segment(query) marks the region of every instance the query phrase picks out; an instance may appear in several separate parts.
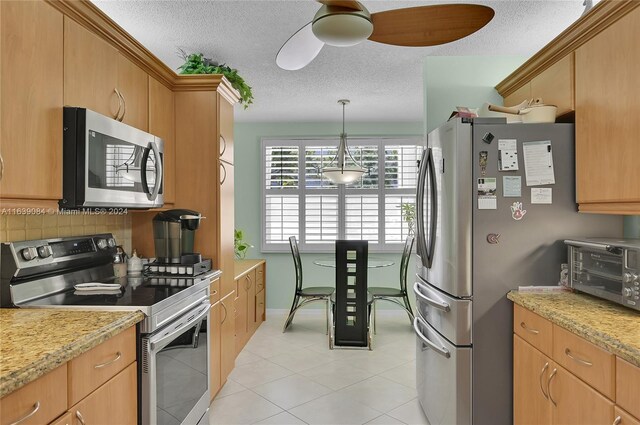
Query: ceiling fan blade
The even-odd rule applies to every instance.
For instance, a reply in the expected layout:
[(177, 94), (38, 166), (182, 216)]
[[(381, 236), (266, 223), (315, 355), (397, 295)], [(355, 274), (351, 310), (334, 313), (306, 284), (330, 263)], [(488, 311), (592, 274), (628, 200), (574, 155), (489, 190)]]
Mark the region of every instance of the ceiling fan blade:
[(374, 30), (369, 40), (385, 44), (414, 47), (439, 45), (463, 38), (477, 31), (490, 22), (495, 13), (493, 9), (487, 6), (467, 4), (448, 4), (442, 5), (423, 6), (391, 10), (372, 14)]
[(363, 10), (362, 6), (358, 2), (354, 0), (317, 0), (318, 2), (323, 4), (327, 6), (333, 6), (356, 10)]
[(310, 22), (295, 33), (285, 42), (276, 55), (276, 64), (281, 68), (287, 70), (298, 70), (309, 64), (319, 53), (325, 43), (318, 39), (312, 32), (312, 23)]

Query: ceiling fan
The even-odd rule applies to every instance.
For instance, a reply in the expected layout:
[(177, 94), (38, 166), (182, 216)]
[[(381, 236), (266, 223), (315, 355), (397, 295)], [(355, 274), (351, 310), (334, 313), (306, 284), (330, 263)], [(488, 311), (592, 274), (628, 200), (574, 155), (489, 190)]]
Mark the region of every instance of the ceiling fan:
[(322, 4), (311, 22), (304, 26), (289, 38), (280, 49), (276, 56), (276, 62), (279, 67), (286, 70), (298, 70), (309, 64), (318, 54), (325, 44), (336, 46), (352, 46), (367, 39), (381, 43), (400, 46), (419, 47), (438, 45), (454, 41), (465, 37), (484, 27), (494, 17), (494, 11), (490, 7), (472, 4), (451, 4), (422, 6), (390, 10), (371, 14), (360, 2), (353, 0), (315, 0)]

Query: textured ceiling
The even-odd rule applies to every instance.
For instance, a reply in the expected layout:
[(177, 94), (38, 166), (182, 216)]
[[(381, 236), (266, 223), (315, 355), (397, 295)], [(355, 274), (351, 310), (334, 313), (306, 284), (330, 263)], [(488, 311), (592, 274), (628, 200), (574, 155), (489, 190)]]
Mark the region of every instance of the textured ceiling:
[[(441, 46), (418, 48), (390, 46), (367, 41), (356, 46), (344, 48), (326, 46), (311, 64), (299, 71), (283, 71), (275, 65), (275, 55), (283, 43), (298, 29), (309, 22), (318, 8), (318, 3), (310, 0), (154, 1), (94, 0), (95, 4), (169, 66), (175, 70), (182, 62), (177, 50), (182, 49), (188, 52), (202, 52), (208, 57), (236, 68), (253, 89), (255, 102), (246, 110), (236, 106), (236, 120), (245, 122), (272, 121), (340, 121), (342, 112), (336, 100), (347, 97), (352, 101), (347, 110), (347, 119), (353, 121), (421, 121), (423, 108), (422, 89), (422, 61), (429, 55), (459, 56), (474, 55), (509, 55), (530, 56), (577, 19), (583, 11), (582, 0), (466, 1), (491, 6), (496, 12), (495, 17), (486, 27), (464, 39)], [(396, 8), (452, 2), (448, 1), (386, 1), (364, 0), (363, 4), (373, 13)]]

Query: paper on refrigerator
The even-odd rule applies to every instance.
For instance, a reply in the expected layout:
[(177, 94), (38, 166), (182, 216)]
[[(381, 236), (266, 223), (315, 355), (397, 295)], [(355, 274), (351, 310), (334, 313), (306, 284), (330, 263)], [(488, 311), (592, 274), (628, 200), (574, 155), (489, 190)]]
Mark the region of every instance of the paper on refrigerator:
[(551, 141), (523, 142), (523, 151), (525, 167), (526, 186), (538, 186), (542, 185), (555, 184), (555, 180), (553, 160), (553, 155)]

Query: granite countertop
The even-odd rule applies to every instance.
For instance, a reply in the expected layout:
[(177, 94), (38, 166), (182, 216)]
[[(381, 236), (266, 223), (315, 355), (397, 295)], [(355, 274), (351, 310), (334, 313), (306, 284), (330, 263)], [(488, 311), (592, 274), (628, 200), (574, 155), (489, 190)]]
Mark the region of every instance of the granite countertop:
[(10, 393), (96, 346), (117, 334), (141, 321), (145, 316), (140, 312), (85, 311), (50, 309), (0, 309), (0, 398)]
[(617, 304), (585, 294), (568, 292), (556, 293), (531, 293), (512, 291), (506, 296), (513, 302), (530, 310), (556, 324), (582, 337), (596, 345), (635, 365), (640, 367), (640, 313)]

